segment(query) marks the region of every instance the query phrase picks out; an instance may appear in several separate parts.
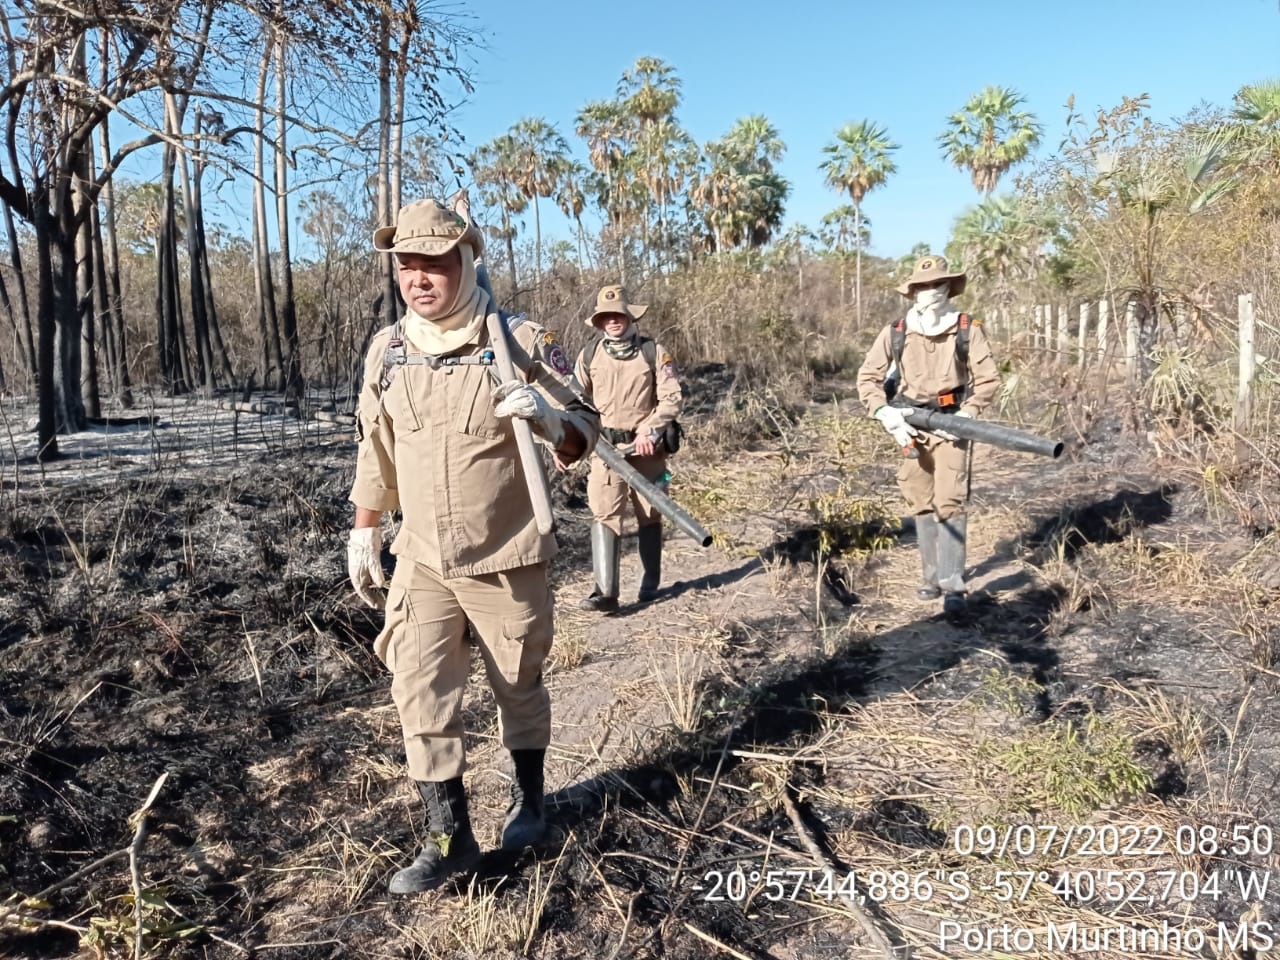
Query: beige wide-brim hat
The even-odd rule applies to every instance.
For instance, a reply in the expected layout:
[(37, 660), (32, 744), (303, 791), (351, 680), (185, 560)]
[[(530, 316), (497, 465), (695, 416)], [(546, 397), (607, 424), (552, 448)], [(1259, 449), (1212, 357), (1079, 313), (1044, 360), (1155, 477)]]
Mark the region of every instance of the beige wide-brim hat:
[(950, 272), (945, 257), (938, 255), (928, 255), (917, 260), (912, 273), (906, 282), (896, 288), (899, 293), (907, 297), (911, 296), (912, 287), (920, 285), (930, 285), (944, 279), (950, 281), (949, 296), (958, 296), (964, 292), (966, 285), (966, 276), (964, 272)]
[(401, 208), (395, 225), (380, 227), (373, 232), (373, 243), (376, 250), (389, 253), (437, 256), (447, 253), (461, 243), (468, 243), (478, 258), (483, 250), (482, 235), (476, 225), (433, 198), (413, 202)]
[(594, 312), (586, 319), (586, 326), (595, 327), (597, 319), (608, 314), (621, 314), (629, 317), (632, 321), (639, 320), (648, 309), (648, 305), (628, 303), (626, 290), (620, 285), (610, 285), (602, 288), (598, 293)]

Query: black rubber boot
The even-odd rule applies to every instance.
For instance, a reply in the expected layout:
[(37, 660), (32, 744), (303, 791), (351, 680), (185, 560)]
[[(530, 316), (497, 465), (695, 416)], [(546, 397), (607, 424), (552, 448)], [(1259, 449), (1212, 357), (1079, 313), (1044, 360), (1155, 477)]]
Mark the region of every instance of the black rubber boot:
[(620, 557), (619, 535), (600, 522), (593, 522), (591, 533), (592, 559), (595, 588), (591, 594), (579, 603), (579, 608), (604, 612), (615, 612), (618, 608)]
[(659, 585), (661, 578), (661, 567), (663, 543), (663, 528), (661, 523), (639, 527), (638, 532), (638, 546), (642, 569), (642, 578), (638, 594), (638, 602), (650, 602), (657, 598)]
[(413, 863), (394, 874), (389, 884), (389, 892), (393, 894), (407, 894), (435, 889), (453, 874), (472, 870), (480, 861), (481, 851), (472, 831), (462, 777), (442, 782), (415, 782), (426, 805), (429, 838)]
[(917, 515), (915, 519), (918, 549), (921, 557), (922, 575), (921, 582), (916, 591), (916, 595), (922, 600), (930, 600), (938, 598), (942, 592), (938, 585), (938, 521), (935, 513)]
[(504, 824), (500, 846), (505, 850), (518, 850), (539, 844), (546, 834), (544, 787), (545, 749), (517, 749), (511, 751), (515, 770), (511, 791), (511, 801)]
[(963, 614), (967, 607), (967, 585), (964, 578), (966, 559), (967, 517), (960, 515), (938, 521), (938, 584), (943, 593), (943, 611), (945, 615), (954, 617)]

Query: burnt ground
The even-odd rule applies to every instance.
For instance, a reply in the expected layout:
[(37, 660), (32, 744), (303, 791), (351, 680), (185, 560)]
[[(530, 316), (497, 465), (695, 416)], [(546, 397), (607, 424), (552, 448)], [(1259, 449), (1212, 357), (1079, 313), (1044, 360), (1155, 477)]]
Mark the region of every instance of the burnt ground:
[[(515, 857), (490, 852), (474, 881), (411, 899), (388, 899), (384, 881), (414, 849), (420, 818), (409, 792), (386, 673), (370, 652), (380, 618), (355, 604), (344, 574), (352, 445), (334, 432), (260, 442), (214, 464), (152, 456), (152, 470), (4, 475), (0, 527), (0, 956), (128, 956), (136, 950), (135, 886), (141, 893), (142, 955), (158, 957), (878, 957), (864, 920), (908, 956), (999, 956), (998, 948), (938, 944), (945, 920), (988, 931), (1010, 921), (1042, 941), (1048, 923), (1161, 925), (1213, 933), (1219, 923), (1279, 922), (1280, 834), (1277, 541), (1264, 480), (1149, 458), (1103, 424), (1057, 464), (989, 449), (978, 454), (969, 563), (974, 591), (969, 615), (953, 623), (913, 596), (916, 565), (910, 525), (897, 522), (891, 467), (878, 429), (826, 403), (786, 413), (780, 429), (748, 430), (723, 410), (693, 416), (690, 449), (674, 461), (674, 493), (717, 534), (708, 552), (668, 530), (667, 587), (658, 602), (603, 619), (574, 609), (590, 582), (583, 475), (559, 478), (558, 636), (549, 671), (557, 728), (547, 774), (555, 833), (544, 850)], [(474, 818), (482, 845), (495, 846), (509, 777), (488, 692), (474, 681), (466, 702)], [(1080, 836), (1050, 850), (960, 850), (966, 824), (1126, 830), (1161, 838), (1160, 851), (1091, 848)], [(915, 884), (861, 906), (820, 887), (823, 870)], [(1122, 870), (1125, 897), (1080, 890), (1080, 874)], [(1027, 887), (1003, 898), (991, 882), (997, 869), (1027, 872)], [(1271, 876), (1269, 894), (1240, 890), (1240, 876)], [(638, 566), (628, 541), (622, 589), (633, 594)], [(1159, 870), (1191, 889), (1180, 897), (1156, 887)], [(974, 889), (961, 901), (944, 894), (963, 872)], [(140, 833), (133, 816), (163, 776)], [(1206, 955), (1166, 943), (1146, 956)], [(1217, 849), (1194, 840), (1219, 829)], [(125, 855), (136, 839), (136, 882)]]

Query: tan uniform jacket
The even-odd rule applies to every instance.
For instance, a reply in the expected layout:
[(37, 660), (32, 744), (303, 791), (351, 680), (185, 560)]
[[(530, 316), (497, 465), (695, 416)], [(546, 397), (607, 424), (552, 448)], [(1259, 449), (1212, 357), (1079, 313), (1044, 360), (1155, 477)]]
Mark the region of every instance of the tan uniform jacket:
[(575, 377), (599, 412), (602, 426), (644, 434), (661, 431), (681, 414), (682, 406), (682, 391), (671, 355), (662, 344), (655, 342), (656, 369), (651, 369), (641, 350), (637, 349), (635, 355), (625, 360), (612, 358), (602, 344), (597, 345), (588, 370), (584, 364), (585, 351), (579, 353), (575, 365)]
[[(923, 404), (936, 399), (940, 393), (964, 385), (956, 356), (956, 332), (954, 328), (941, 336), (930, 337), (908, 330), (904, 342), (898, 394), (909, 400)], [(975, 417), (980, 416), (993, 401), (999, 385), (999, 372), (987, 338), (981, 326), (975, 322), (970, 325), (968, 365), (969, 378), (967, 395), (961, 404), (961, 409)], [(891, 346), (891, 325), (887, 325), (874, 342), (857, 375), (857, 387), (860, 399), (870, 414), (885, 404), (884, 381), (893, 362)]]
[[(357, 417), (358, 446), (356, 472), (350, 500), (359, 507), (381, 511), (401, 509), (403, 521), (391, 552), (421, 563), (448, 579), (505, 571), (551, 559), (558, 549), (553, 534), (539, 535), (521, 468), (511, 419), (495, 417), (491, 391), (495, 383), (490, 366), (469, 365), (435, 368), (422, 364), (397, 366), (385, 392), (381, 387), (385, 353), (393, 328), (389, 326), (376, 334), (367, 354)], [(568, 375), (562, 349), (543, 328), (527, 319), (513, 330), (512, 359), (524, 381), (537, 385), (586, 439), (586, 452), (593, 449), (598, 437), (599, 417), (591, 407), (577, 400), (555, 376), (557, 369)], [(476, 355), (489, 340), (483, 329), (477, 340), (454, 355)], [(409, 354), (419, 353), (405, 340)]]

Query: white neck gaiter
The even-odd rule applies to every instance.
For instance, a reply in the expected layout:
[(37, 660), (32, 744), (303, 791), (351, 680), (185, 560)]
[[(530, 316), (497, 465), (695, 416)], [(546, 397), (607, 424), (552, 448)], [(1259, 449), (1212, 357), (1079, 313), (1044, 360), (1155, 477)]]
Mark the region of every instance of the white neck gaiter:
[(949, 300), (949, 288), (945, 287), (918, 288), (914, 294), (914, 303), (908, 312), (906, 319), (907, 329), (925, 336), (936, 337), (948, 332), (958, 321), (959, 313), (952, 310)]
[(487, 297), (477, 285), (473, 250), (468, 243), (458, 245), (462, 264), (459, 287), (448, 313), (438, 318), (430, 319), (421, 316), (409, 307), (402, 321), (407, 338), (418, 350), (430, 355), (443, 355), (451, 353), (476, 340), (485, 322)]

